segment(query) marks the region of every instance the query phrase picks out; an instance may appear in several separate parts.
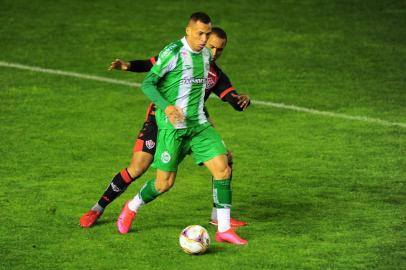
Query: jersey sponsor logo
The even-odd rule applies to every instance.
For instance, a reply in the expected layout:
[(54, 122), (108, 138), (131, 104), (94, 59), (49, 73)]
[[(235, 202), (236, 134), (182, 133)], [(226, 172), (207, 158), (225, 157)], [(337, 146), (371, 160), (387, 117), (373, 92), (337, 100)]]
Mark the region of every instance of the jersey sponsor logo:
[(163, 163), (167, 163), (169, 162), (171, 158), (170, 154), (166, 151), (164, 151), (161, 155), (161, 160)]
[(180, 84), (205, 84), (207, 82), (207, 78), (200, 78), (188, 77), (190, 78), (185, 78), (181, 80), (180, 79)]
[(155, 142), (152, 140), (147, 140), (145, 143), (146, 147), (149, 149), (153, 149), (155, 145)]

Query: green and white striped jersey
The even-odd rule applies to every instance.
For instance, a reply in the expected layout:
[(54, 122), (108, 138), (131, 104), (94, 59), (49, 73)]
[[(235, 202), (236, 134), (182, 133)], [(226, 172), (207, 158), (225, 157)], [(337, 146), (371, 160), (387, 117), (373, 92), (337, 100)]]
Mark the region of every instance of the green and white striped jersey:
[[(160, 53), (156, 64), (152, 67), (151, 71), (160, 77), (157, 85), (157, 89), (166, 100), (171, 104), (181, 108), (185, 117), (185, 122), (174, 127), (178, 129), (196, 126), (208, 122), (203, 110), (204, 104), (204, 99), (206, 84), (212, 56), (210, 50), (205, 47), (199, 52), (193, 51), (188, 44), (185, 37), (165, 47)], [(161, 109), (157, 109), (156, 118), (159, 128), (164, 129), (172, 129), (174, 128)]]

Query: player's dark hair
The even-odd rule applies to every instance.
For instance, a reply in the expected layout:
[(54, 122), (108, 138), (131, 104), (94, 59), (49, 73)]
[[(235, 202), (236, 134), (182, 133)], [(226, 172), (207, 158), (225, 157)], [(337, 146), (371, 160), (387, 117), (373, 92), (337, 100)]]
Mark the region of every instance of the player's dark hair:
[(195, 22), (199, 21), (205, 24), (209, 24), (211, 21), (210, 17), (205, 13), (203, 12), (194, 12), (190, 17), (190, 21), (194, 21)]
[(212, 30), (211, 34), (215, 34), (218, 38), (225, 39), (227, 42), (227, 35), (226, 33), (222, 28), (218, 27), (213, 27)]

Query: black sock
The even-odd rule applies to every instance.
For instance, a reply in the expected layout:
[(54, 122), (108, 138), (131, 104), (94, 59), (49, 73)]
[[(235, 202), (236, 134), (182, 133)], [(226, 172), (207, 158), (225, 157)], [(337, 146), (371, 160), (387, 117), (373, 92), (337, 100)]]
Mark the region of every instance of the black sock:
[(114, 177), (100, 199), (99, 200), (97, 204), (98, 205), (103, 209), (106, 207), (126, 190), (126, 188), (136, 179), (131, 177), (127, 170), (128, 169), (123, 169), (121, 172), (114, 176)]

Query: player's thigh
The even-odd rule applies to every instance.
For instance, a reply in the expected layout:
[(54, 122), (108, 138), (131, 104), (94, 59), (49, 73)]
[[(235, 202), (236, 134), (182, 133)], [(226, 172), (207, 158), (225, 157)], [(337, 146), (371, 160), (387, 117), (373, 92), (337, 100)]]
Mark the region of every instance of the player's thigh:
[(218, 156), (227, 154), (227, 150), (222, 139), (215, 129), (211, 126), (207, 126), (202, 130), (195, 135), (191, 140), (190, 144), (192, 152), (192, 156), (197, 164), (206, 162)]
[(143, 152), (151, 154), (152, 156), (155, 154), (156, 148), (156, 143), (157, 139), (158, 129), (157, 125), (155, 121), (145, 121), (139, 133), (133, 149), (133, 153), (139, 152)]
[(131, 162), (127, 169), (130, 174), (133, 178), (141, 176), (149, 167), (151, 164), (153, 160), (153, 155), (147, 152), (140, 151), (138, 152), (134, 152), (132, 158)]
[(155, 121), (145, 121), (139, 133), (133, 149), (133, 154), (131, 162), (127, 169), (132, 177), (138, 177), (144, 173), (149, 167), (153, 160), (154, 155), (156, 150), (156, 145), (157, 135), (158, 129)]
[(180, 137), (181, 130), (163, 129), (158, 131), (157, 145), (153, 163), (152, 166), (162, 171), (169, 172), (176, 172), (180, 161), (179, 159), (181, 151), (182, 151), (183, 141)]

